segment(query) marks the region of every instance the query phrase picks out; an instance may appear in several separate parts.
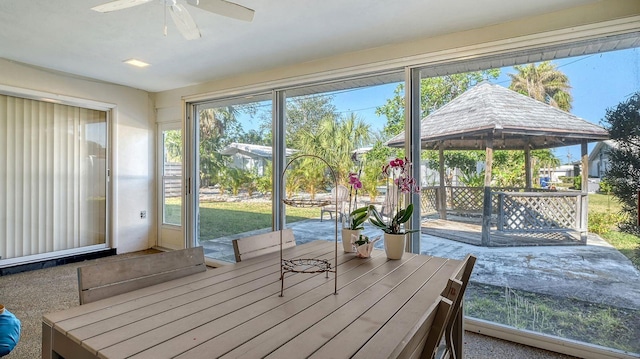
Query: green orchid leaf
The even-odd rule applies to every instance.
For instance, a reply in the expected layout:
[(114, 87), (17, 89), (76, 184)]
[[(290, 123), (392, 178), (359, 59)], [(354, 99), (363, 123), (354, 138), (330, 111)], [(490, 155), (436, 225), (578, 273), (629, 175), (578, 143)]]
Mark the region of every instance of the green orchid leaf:
[(383, 229), (387, 227), (387, 225), (383, 222), (382, 221), (375, 218), (370, 218), (370, 223), (376, 227)]
[(384, 221), (381, 216), (378, 212), (378, 211), (374, 209), (372, 212), (373, 216), (378, 222), (383, 223), (384, 223)]
[(413, 212), (413, 204), (409, 204), (406, 209), (406, 210), (401, 211), (397, 214), (401, 217), (398, 219), (398, 223), (404, 223), (408, 221), (411, 217)]
[(370, 209), (367, 207), (361, 207), (356, 209), (351, 212), (351, 215), (354, 216), (358, 214), (367, 212)]

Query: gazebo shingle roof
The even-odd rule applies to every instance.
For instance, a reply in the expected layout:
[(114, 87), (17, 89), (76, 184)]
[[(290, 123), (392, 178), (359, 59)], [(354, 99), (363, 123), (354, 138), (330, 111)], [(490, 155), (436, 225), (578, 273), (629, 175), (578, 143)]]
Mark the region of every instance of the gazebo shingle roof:
[[(446, 149), (470, 150), (486, 148), (485, 141), (489, 134), (493, 134), (495, 149), (523, 149), (528, 145), (532, 149), (560, 147), (588, 142), (605, 140), (609, 138), (608, 132), (603, 128), (576, 116), (501, 86), (483, 81), (421, 120), (421, 147), (427, 149), (436, 148), (442, 140)], [(404, 132), (387, 142), (390, 146), (399, 147), (404, 143)]]

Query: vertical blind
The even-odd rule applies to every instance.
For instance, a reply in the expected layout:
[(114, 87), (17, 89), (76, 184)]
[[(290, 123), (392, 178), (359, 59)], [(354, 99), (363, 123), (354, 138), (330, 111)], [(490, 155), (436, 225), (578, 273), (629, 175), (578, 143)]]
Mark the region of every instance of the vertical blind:
[(106, 194), (107, 112), (16, 97), (0, 94), (0, 260), (77, 248), (90, 245), (105, 243), (106, 215)]

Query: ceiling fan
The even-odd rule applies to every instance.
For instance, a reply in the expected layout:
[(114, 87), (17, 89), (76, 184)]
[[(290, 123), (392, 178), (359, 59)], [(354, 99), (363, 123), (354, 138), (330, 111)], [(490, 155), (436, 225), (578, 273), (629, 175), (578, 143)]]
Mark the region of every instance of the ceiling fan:
[[(254, 10), (248, 8), (235, 3), (224, 0), (186, 0), (186, 4), (199, 8), (203, 10), (224, 16), (244, 21), (253, 21)], [(196, 39), (202, 37), (198, 27), (184, 5), (178, 3), (178, 0), (162, 0), (165, 4), (165, 17), (164, 34), (167, 35), (166, 18), (167, 9), (179, 32), (188, 40)], [(144, 4), (154, 0), (114, 0), (91, 8), (92, 10), (103, 13), (124, 9)]]

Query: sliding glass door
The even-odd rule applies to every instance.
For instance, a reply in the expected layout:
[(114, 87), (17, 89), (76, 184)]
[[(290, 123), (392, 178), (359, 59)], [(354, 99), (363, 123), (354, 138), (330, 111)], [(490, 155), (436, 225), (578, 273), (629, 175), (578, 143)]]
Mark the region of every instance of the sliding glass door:
[(0, 95), (0, 194), (0, 265), (18, 261), (22, 258), (60, 251), (67, 251), (92, 245), (105, 244), (107, 223), (107, 112), (4, 95)]
[(191, 175), (191, 180), (194, 203), (192, 209), (195, 214), (195, 245), (202, 245), (208, 258), (221, 261), (234, 261), (232, 240), (239, 237), (265, 232), (272, 230), (272, 167), (271, 102), (270, 93), (243, 98), (197, 104), (192, 126), (197, 138), (195, 142), (196, 166)]

